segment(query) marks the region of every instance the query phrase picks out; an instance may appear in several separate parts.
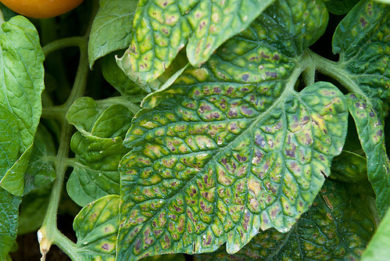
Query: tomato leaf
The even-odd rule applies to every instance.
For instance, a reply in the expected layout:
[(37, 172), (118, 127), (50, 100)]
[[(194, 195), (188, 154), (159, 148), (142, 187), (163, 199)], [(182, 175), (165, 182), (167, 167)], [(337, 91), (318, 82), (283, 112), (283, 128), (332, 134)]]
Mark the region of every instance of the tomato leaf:
[(303, 215), (295, 226), (287, 234), (280, 233), (274, 229), (259, 233), (251, 242), (235, 255), (227, 255), (223, 248), (214, 254), (204, 255), (197, 256), (196, 261), (207, 261), (218, 260), (225, 261), (232, 260), (236, 261), (255, 260), (350, 260), (358, 260), (360, 257), (375, 229), (375, 223), (374, 218), (369, 210), (369, 202), (365, 195), (357, 195), (351, 192), (345, 184), (335, 182), (327, 181), (308, 212)]
[(129, 48), (118, 62), (120, 66), (132, 80), (144, 84), (155, 79), (165, 71), (181, 49), (187, 44), (186, 52), (189, 60), (192, 65), (198, 66), (205, 62), (220, 45), (228, 39), (248, 27), (251, 22), (271, 4), (274, 0), (261, 0), (215, 1), (197, 0), (185, 1), (161, 0), (140, 0), (134, 18), (132, 40)]
[(125, 107), (121, 105), (110, 105), (100, 104), (89, 98), (85, 97), (79, 99), (73, 104), (68, 113), (67, 118), (80, 131), (73, 135), (71, 142), (71, 148), (75, 155), (75, 160), (73, 164), (74, 169), (67, 183), (67, 190), (70, 197), (78, 204), (82, 206), (103, 196), (111, 194), (119, 194), (119, 176), (118, 165), (121, 158), (128, 150), (122, 144), (125, 132), (129, 127), (132, 113)]
[(349, 110), (354, 119), (362, 147), (367, 157), (367, 164), (368, 178), (372, 185), (377, 197), (377, 207), (379, 212), (382, 217), (390, 205), (390, 169), (389, 160), (386, 153), (383, 124), (384, 116), (387, 106), (382, 100), (389, 101), (390, 97), (389, 83), (390, 79), (390, 69), (387, 65), (390, 61), (390, 38), (388, 37), (390, 28), (390, 7), (373, 1), (364, 0), (355, 6), (341, 22), (335, 32), (333, 40), (333, 51), (340, 54), (340, 70), (344, 70), (345, 77), (348, 81), (348, 87), (354, 91), (347, 96)]
[(370, 261), (387, 260), (390, 255), (390, 237), (389, 239), (390, 233), (390, 210), (388, 210), (377, 230), (370, 242), (362, 257), (361, 261)]
[(106, 55), (102, 60), (102, 73), (106, 81), (112, 86), (123, 96), (128, 96), (130, 97), (136, 95), (144, 95), (145, 91), (143, 90), (127, 77), (124, 72), (120, 69), (115, 61), (114, 55)]
[(77, 239), (77, 246), (81, 255), (83, 256), (83, 260), (94, 260), (115, 261), (115, 249), (117, 232), (119, 220), (119, 196), (115, 195), (108, 195), (86, 205), (75, 218), (73, 223), (73, 227), (76, 233)]
[(89, 63), (91, 68), (96, 60), (114, 51), (126, 48), (130, 43), (133, 17), (137, 4), (137, 0), (100, 0), (100, 6), (92, 25), (90, 35), (90, 39), (88, 42), (88, 51)]
[(42, 109), (41, 102), (41, 93), (44, 87), (43, 80), (43, 64), (44, 56), (40, 46), (38, 34), (32, 23), (22, 16), (17, 16), (1, 24), (0, 35), (0, 103), (5, 107), (1, 109), (4, 123), (9, 121), (10, 129), (4, 132), (12, 132), (19, 137), (13, 141), (6, 142), (1, 144), (1, 151), (9, 151), (8, 145), (18, 150), (17, 154), (13, 153), (9, 153), (9, 158), (1, 160), (0, 186), (15, 195), (22, 195), (24, 184), (23, 176), (26, 169), (31, 151), (35, 133), (40, 119)]
[[(300, 74), (308, 66), (304, 49), (317, 39), (325, 27), (327, 14), (325, 6), (320, 1), (281, 1), (268, 9), (248, 30), (229, 41), (200, 69), (190, 68), (170, 87), (149, 99), (157, 104), (153, 109), (145, 109), (137, 114), (123, 144), (133, 149), (121, 160), (121, 223), (118, 239), (118, 259), (135, 260), (148, 255), (183, 252), (193, 254), (213, 251), (225, 241), (228, 253), (236, 253), (260, 231), (273, 227), (280, 231), (287, 232), (303, 212), (307, 211), (328, 175), (332, 158), (340, 153), (345, 140), (347, 124), (347, 110), (342, 93), (330, 83), (321, 82), (307, 87), (299, 93), (294, 88)], [(311, 21), (324, 21), (319, 24)]]

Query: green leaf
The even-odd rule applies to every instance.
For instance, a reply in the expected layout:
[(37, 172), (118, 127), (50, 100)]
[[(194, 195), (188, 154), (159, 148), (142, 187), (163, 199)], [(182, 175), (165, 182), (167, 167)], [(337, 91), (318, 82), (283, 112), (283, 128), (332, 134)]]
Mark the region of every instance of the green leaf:
[[(1, 24), (0, 35), (0, 104), (5, 107), (1, 109), (2, 120), (9, 121), (10, 129), (19, 137), (10, 143), (2, 143), (1, 147), (1, 151), (7, 151), (9, 146), (18, 147), (18, 151), (16, 156), (11, 153), (9, 159), (1, 163), (0, 186), (13, 194), (19, 195), (23, 195), (23, 176), (28, 164), (34, 138), (41, 114), (41, 93), (44, 87), (43, 78), (44, 73), (43, 64), (44, 56), (40, 46), (38, 34), (32, 23), (22, 16), (17, 16)], [(11, 168), (8, 164), (13, 162)], [(8, 115), (4, 114), (8, 109)], [(18, 142), (17, 146), (14, 145)]]
[[(123, 144), (133, 149), (121, 160), (121, 223), (118, 239), (118, 260), (135, 260), (145, 256), (179, 252), (192, 254), (212, 251), (225, 242), (229, 253), (238, 252), (258, 231), (273, 227), (280, 231), (287, 232), (303, 212), (307, 211), (328, 175), (332, 158), (340, 153), (345, 140), (347, 123), (347, 110), (342, 93), (330, 83), (320, 82), (306, 88), (298, 93), (294, 88), (300, 74), (310, 65), (304, 49), (319, 37), (326, 24), (326, 9), (321, 1), (281, 1), (268, 9), (247, 31), (227, 42), (201, 69), (190, 68), (169, 88), (156, 94), (157, 106), (152, 109), (145, 109), (137, 114)], [(290, 23), (298, 20), (302, 23)]]
[(360, 140), (367, 157), (367, 168), (368, 178), (376, 194), (377, 207), (380, 214), (383, 216), (390, 204), (390, 163), (386, 153), (384, 134), (384, 128), (382, 122), (377, 113), (366, 98), (356, 94), (351, 94), (347, 96), (348, 108), (355, 121)]
[(386, 154), (384, 137), (383, 122), (387, 106), (386, 102), (390, 99), (389, 83), (390, 79), (390, 69), (387, 65), (390, 61), (390, 40), (388, 36), (390, 31), (390, 6), (366, 0), (356, 5), (341, 22), (335, 32), (333, 40), (333, 51), (340, 54), (340, 68), (352, 94), (347, 96), (349, 110), (354, 119), (362, 147), (367, 157), (367, 165), (368, 177), (377, 196), (377, 207), (380, 215), (383, 216), (390, 205), (390, 169), (389, 160)]
[(0, 258), (4, 258), (12, 248), (15, 242), (17, 234), (18, 220), (18, 209), (21, 201), (20, 197), (15, 196), (9, 193), (5, 189), (0, 188)]
[(376, 232), (370, 242), (367, 248), (364, 252), (361, 261), (385, 261), (389, 259), (390, 253), (390, 208), (384, 217), (381, 222)]
[(49, 157), (55, 158), (56, 152), (56, 148), (52, 137), (48, 130), (43, 125), (39, 125), (35, 137), (34, 144), (29, 164), (25, 174), (25, 178), (24, 193), (25, 195), (34, 190), (38, 190), (42, 188), (46, 188), (55, 180), (56, 176), (55, 170), (53, 162)]
[(90, 98), (85, 97), (77, 100), (71, 107), (67, 116), (70, 123), (74, 124), (79, 131), (73, 135), (71, 142), (71, 148), (75, 155), (75, 159), (72, 164), (74, 169), (67, 183), (67, 191), (70, 197), (78, 204), (82, 206), (103, 196), (111, 194), (119, 194), (119, 176), (118, 165), (121, 158), (128, 150), (122, 145), (126, 130), (129, 128), (132, 114), (127, 108), (121, 105), (108, 105), (96, 102)]
[(232, 260), (236, 261), (257, 260), (340, 260), (359, 260), (360, 257), (375, 229), (375, 224), (374, 219), (369, 210), (369, 202), (365, 195), (358, 195), (351, 193), (347, 186), (341, 183), (327, 181), (308, 212), (303, 215), (293, 229), (284, 234), (272, 229), (257, 235), (249, 244), (236, 254), (232, 256), (227, 255), (223, 248), (214, 254), (197, 256), (196, 260), (203, 261), (211, 261), (216, 260), (225, 261)]
[(142, 95), (146, 93), (126, 76), (124, 72), (120, 69), (115, 61), (114, 55), (106, 55), (102, 60), (102, 72), (103, 76), (108, 83), (112, 86), (123, 96), (133, 96), (136, 94), (140, 94)]
[(341, 15), (345, 14), (353, 8), (359, 1), (360, 0), (324, 0), (325, 3), (329, 11), (330, 12), (337, 15)]
[(103, 196), (111, 194), (119, 194), (119, 176), (118, 165), (121, 158), (127, 151), (122, 144), (122, 138), (118, 137), (112, 139), (84, 136), (80, 133), (76, 133), (72, 138), (71, 143), (71, 148), (76, 156), (75, 162), (73, 164), (74, 169), (67, 183), (67, 191), (70, 197), (80, 206), (85, 206), (86, 204)]
[(121, 68), (132, 80), (144, 84), (153, 80), (160, 76), (171, 63), (182, 48), (187, 44), (186, 52), (189, 60), (192, 65), (198, 66), (207, 61), (214, 51), (226, 40), (248, 27), (251, 22), (271, 4), (274, 0), (260, 0), (217, 1), (198, 0), (184, 1), (162, 0), (140, 0), (134, 17), (132, 39), (130, 46), (118, 63)]
[(115, 261), (115, 249), (117, 232), (119, 221), (119, 196), (115, 195), (108, 195), (86, 205), (74, 219), (73, 227), (76, 233), (77, 241), (77, 245), (84, 260), (90, 260)]
[(88, 43), (88, 51), (89, 63), (91, 68), (96, 60), (114, 51), (123, 49), (129, 46), (131, 38), (132, 24), (134, 14), (137, 4), (137, 0), (100, 0), (100, 6), (93, 22)]

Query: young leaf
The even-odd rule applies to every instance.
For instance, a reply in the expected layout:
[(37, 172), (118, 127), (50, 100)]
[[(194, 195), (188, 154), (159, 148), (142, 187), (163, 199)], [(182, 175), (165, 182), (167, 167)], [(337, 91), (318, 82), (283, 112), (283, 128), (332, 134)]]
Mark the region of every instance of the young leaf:
[(76, 156), (75, 161), (73, 164), (74, 169), (67, 183), (67, 191), (69, 195), (78, 205), (82, 206), (103, 196), (111, 194), (119, 194), (119, 176), (118, 165), (121, 158), (128, 150), (122, 145), (123, 140), (119, 137), (112, 138), (104, 138), (85, 136), (78, 132), (72, 137), (71, 144), (71, 148)]
[(134, 18), (132, 40), (129, 48), (118, 62), (123, 71), (134, 81), (144, 84), (153, 80), (160, 76), (173, 60), (181, 49), (187, 44), (186, 52), (189, 60), (192, 65), (198, 66), (207, 61), (214, 51), (226, 40), (248, 27), (251, 22), (271, 4), (274, 0), (256, 0), (218, 1), (197, 0), (185, 1), (163, 0), (140, 0)]
[(21, 200), (20, 198), (9, 193), (5, 189), (0, 188), (0, 247), (0, 259), (5, 258), (8, 253), (14, 245), (17, 234), (18, 220), (18, 210)]
[(327, 181), (308, 212), (303, 215), (295, 226), (289, 232), (284, 234), (272, 229), (259, 234), (246, 246), (234, 256), (227, 255), (223, 248), (214, 254), (197, 256), (196, 260), (203, 261), (209, 261), (218, 260), (222, 261), (273, 260), (358, 260), (360, 257), (375, 229), (375, 224), (374, 219), (369, 210), (369, 203), (364, 195), (359, 195), (353, 194), (349, 191), (347, 186), (341, 183)]
[(353, 93), (347, 96), (349, 110), (354, 119), (361, 143), (367, 158), (368, 177), (377, 196), (377, 208), (382, 217), (390, 205), (390, 169), (389, 160), (386, 154), (383, 126), (383, 116), (386, 106), (381, 99), (389, 101), (390, 93), (388, 86), (390, 79), (390, 67), (386, 66), (389, 62), (390, 52), (390, 40), (388, 36), (390, 28), (390, 6), (367, 0), (363, 0), (352, 9), (336, 29), (333, 40), (333, 51), (340, 54), (340, 71), (344, 71), (344, 77)]
[(85, 206), (74, 219), (73, 227), (76, 233), (77, 239), (77, 244), (84, 261), (94, 260), (111, 261), (115, 261), (115, 249), (117, 232), (119, 221), (119, 196), (115, 195), (108, 195), (97, 200)]
[(134, 14), (137, 4), (137, 0), (100, 0), (100, 6), (92, 25), (90, 36), (88, 50), (89, 63), (91, 68), (96, 60), (114, 51), (126, 48), (130, 44), (132, 24)]
[(347, 123), (347, 112), (343, 94), (331, 84), (323, 82), (307, 87), (300, 94), (293, 89), (298, 77), (308, 64), (303, 50), (320, 36), (326, 24), (326, 8), (321, 1), (278, 1), (246, 31), (228, 42), (200, 69), (189, 68), (170, 88), (156, 94), (159, 103), (153, 110), (145, 109), (138, 113), (126, 136), (125, 145), (133, 149), (121, 160), (121, 223), (118, 239), (118, 260), (134, 260), (150, 255), (181, 252), (188, 253), (211, 252), (226, 241), (228, 253), (238, 252), (258, 231), (273, 227), (280, 231), (287, 232), (303, 212), (307, 211), (328, 175), (332, 158), (340, 153), (345, 139)]
[(78, 204), (82, 206), (103, 196), (111, 194), (119, 194), (119, 176), (118, 165), (121, 158), (128, 150), (122, 144), (125, 132), (129, 127), (131, 120), (132, 113), (125, 107), (121, 105), (111, 105), (99, 104), (90, 98), (85, 97), (76, 100), (70, 109), (67, 118), (80, 131), (73, 135), (71, 142), (71, 148), (75, 155), (75, 160), (73, 164), (74, 169), (67, 183), (67, 190), (70, 197)]
[[(44, 87), (43, 78), (44, 73), (43, 64), (44, 56), (40, 46), (38, 34), (32, 23), (22, 16), (17, 16), (1, 24), (0, 33), (0, 104), (5, 107), (2, 112), (8, 111), (6, 118), (0, 118), (10, 122), (10, 126), (18, 138), (10, 143), (2, 143), (1, 148), (2, 151), (8, 151), (7, 146), (12, 146), (19, 147), (16, 157), (11, 152), (9, 160), (1, 163), (0, 186), (15, 195), (22, 195), (24, 184), (23, 176), (26, 169), (31, 151), (34, 138), (41, 114), (41, 93)], [(11, 167), (8, 164), (13, 163)], [(15, 146), (16, 142), (20, 143)]]
[(56, 175), (53, 162), (48, 159), (48, 157), (55, 157), (56, 151), (55, 145), (51, 135), (48, 131), (43, 125), (39, 125), (35, 136), (33, 149), (31, 155), (30, 161), (27, 168), (25, 175), (24, 196), (34, 190), (38, 190), (42, 188), (48, 187), (55, 179)]

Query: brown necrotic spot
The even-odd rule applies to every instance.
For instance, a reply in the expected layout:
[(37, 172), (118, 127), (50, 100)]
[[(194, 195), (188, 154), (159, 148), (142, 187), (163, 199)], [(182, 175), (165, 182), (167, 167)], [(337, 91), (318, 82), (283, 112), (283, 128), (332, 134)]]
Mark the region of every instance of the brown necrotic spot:
[(106, 243), (105, 242), (102, 246), (102, 249), (107, 250), (109, 250), (109, 245)]

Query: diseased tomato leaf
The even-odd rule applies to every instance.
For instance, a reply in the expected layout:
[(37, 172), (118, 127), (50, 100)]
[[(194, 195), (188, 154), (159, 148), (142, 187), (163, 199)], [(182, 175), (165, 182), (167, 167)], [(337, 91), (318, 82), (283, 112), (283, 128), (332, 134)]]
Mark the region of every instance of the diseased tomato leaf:
[(132, 23), (134, 14), (137, 4), (137, 0), (99, 0), (100, 7), (94, 19), (91, 30), (88, 43), (88, 51), (89, 63), (91, 68), (96, 60), (112, 52), (128, 47), (130, 43), (131, 39)]
[(74, 134), (71, 141), (71, 148), (75, 155), (75, 159), (73, 163), (74, 169), (67, 183), (67, 191), (70, 197), (78, 204), (82, 206), (105, 195), (114, 194), (119, 194), (119, 176), (118, 165), (121, 158), (128, 150), (122, 145), (126, 130), (130, 127), (132, 113), (125, 107), (121, 105), (114, 105), (100, 104), (89, 98), (85, 97), (76, 100), (70, 109), (67, 117), (69, 121), (76, 126), (79, 131)]
[(200, 255), (196, 257), (196, 261), (212, 261), (217, 260), (221, 261), (272, 260), (358, 260), (369, 241), (375, 229), (375, 223), (373, 215), (370, 213), (369, 202), (366, 195), (352, 193), (345, 184), (331, 181), (327, 181), (308, 212), (303, 215), (295, 226), (287, 233), (281, 233), (273, 229), (264, 232), (260, 232), (251, 242), (235, 255), (228, 255), (223, 248), (212, 254)]
[(335, 32), (333, 40), (333, 51), (340, 54), (340, 70), (344, 70), (344, 77), (347, 81), (352, 93), (347, 96), (349, 110), (354, 119), (361, 143), (367, 158), (367, 165), (368, 177), (377, 196), (377, 208), (382, 217), (390, 205), (390, 169), (389, 160), (386, 153), (383, 125), (384, 117), (388, 107), (386, 101), (390, 101), (390, 91), (389, 87), (390, 77), (390, 36), (390, 6), (377, 3), (373, 1), (363, 0), (353, 8), (341, 22)]
[[(44, 87), (43, 79), (44, 75), (43, 62), (44, 56), (40, 46), (38, 34), (32, 23), (22, 16), (17, 16), (1, 24), (0, 33), (0, 97), (2, 126), (1, 128), (5, 135), (2, 137), (1, 150), (6, 156), (1, 157), (0, 166), (1, 171), (0, 176), (0, 186), (15, 195), (22, 195), (24, 187), (24, 175), (32, 149), (32, 145), (42, 111), (41, 98), (41, 93)], [(14, 138), (8, 135), (14, 135)]]
[(82, 261), (96, 260), (109, 261), (115, 261), (115, 249), (117, 232), (119, 220), (119, 202), (120, 200), (118, 195), (108, 195), (86, 205), (75, 218), (73, 223), (73, 227), (76, 233), (77, 241), (77, 246), (80, 254), (83, 258)]
[(310, 206), (330, 172), (331, 159), (341, 152), (347, 131), (348, 113), (342, 93), (330, 83), (322, 82), (309, 86), (300, 92), (293, 90), (301, 72), (308, 66), (304, 50), (320, 36), (326, 25), (327, 10), (321, 1), (278, 1), (257, 19), (246, 31), (229, 41), (200, 69), (190, 68), (170, 87), (153, 95), (146, 101), (150, 106), (137, 114), (123, 144), (133, 149), (121, 160), (121, 223), (119, 231), (117, 256), (118, 260), (136, 260), (145, 256), (179, 252), (193, 254), (213, 251), (226, 242), (227, 253), (235, 253), (251, 240), (259, 231), (273, 228), (286, 233)]
[(367, 156), (367, 164), (368, 178), (376, 194), (378, 211), (383, 216), (390, 204), (390, 163), (386, 152), (384, 134), (384, 126), (377, 112), (366, 98), (357, 94), (351, 94), (347, 96), (348, 108), (355, 121), (362, 146)]
[(123, 71), (133, 80), (144, 84), (153, 80), (160, 76), (171, 63), (182, 48), (187, 44), (186, 52), (189, 60), (192, 65), (198, 66), (207, 61), (212, 54), (221, 44), (234, 35), (247, 28), (251, 22), (271, 4), (274, 0), (234, 0), (218, 1), (196, 0), (185, 1), (169, 0), (140, 0), (134, 18), (132, 40), (129, 48), (118, 62)]

